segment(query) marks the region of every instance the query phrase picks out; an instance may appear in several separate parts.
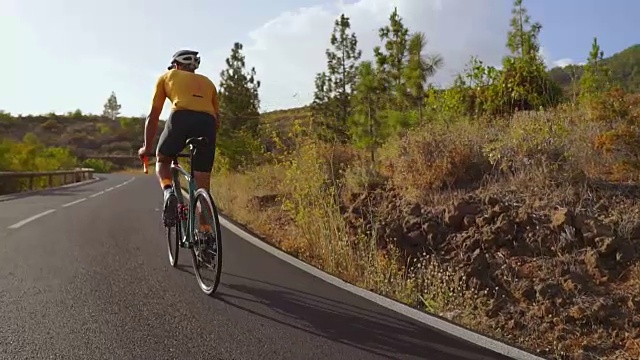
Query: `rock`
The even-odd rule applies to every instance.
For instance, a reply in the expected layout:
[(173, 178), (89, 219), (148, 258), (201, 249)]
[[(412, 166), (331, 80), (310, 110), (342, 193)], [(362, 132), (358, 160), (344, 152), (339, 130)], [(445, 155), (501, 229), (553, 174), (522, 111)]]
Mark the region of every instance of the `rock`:
[(601, 237), (614, 237), (614, 229), (612, 224), (607, 224), (600, 220), (595, 218), (594, 218), (584, 220), (581, 230), (584, 236), (585, 240), (589, 244), (593, 244), (596, 238)]
[(411, 250), (425, 245), (427, 238), (425, 234), (420, 230), (416, 230), (402, 236), (399, 243), (400, 247), (405, 250)]
[(420, 204), (418, 203), (416, 203), (412, 205), (408, 212), (408, 215), (412, 217), (420, 217), (422, 213), (422, 208)]
[(487, 226), (491, 224), (492, 220), (488, 215), (483, 215), (485, 216), (482, 216), (475, 218), (476, 224), (478, 227), (482, 227)]
[(438, 235), (439, 228), (439, 224), (437, 222), (433, 221), (428, 221), (422, 226), (422, 230), (428, 235)]
[(393, 239), (398, 240), (402, 237), (403, 233), (403, 226), (399, 224), (395, 224), (395, 225), (387, 227), (386, 233), (385, 236), (390, 239)]
[(510, 211), (510, 209), (507, 205), (501, 204), (497, 204), (497, 205), (493, 207), (492, 211), (493, 211), (499, 215), (501, 215), (509, 211)]
[(412, 217), (408, 217), (405, 219), (403, 224), (404, 232), (411, 232), (416, 231), (422, 228), (422, 221), (419, 217), (415, 217), (411, 216)]
[(549, 317), (554, 315), (555, 311), (554, 306), (549, 302), (544, 302), (539, 306), (537, 308), (537, 316), (540, 318), (544, 318)]
[(500, 202), (501, 201), (497, 198), (489, 195), (484, 198), (483, 203), (489, 206), (493, 207), (499, 204)]
[(575, 213), (573, 219), (573, 226), (581, 235), (583, 231), (584, 230), (586, 221), (592, 219), (591, 217), (583, 213)]
[(502, 242), (503, 238), (497, 233), (490, 230), (492, 229), (486, 228), (485, 227), (483, 234), (483, 242), (485, 246), (491, 249), (496, 249), (502, 246), (503, 240)]
[(565, 290), (569, 292), (581, 293), (586, 291), (588, 284), (587, 278), (583, 275), (576, 272), (574, 272), (564, 277), (562, 281), (562, 285)]
[(640, 239), (640, 223), (638, 223), (634, 225), (630, 231), (629, 238), (630, 236), (630, 240), (635, 240)]
[(482, 244), (481, 239), (476, 236), (470, 236), (468, 241), (467, 241), (463, 247), (463, 251), (472, 253), (479, 249), (480, 248)]
[(617, 252), (619, 243), (616, 238), (612, 237), (598, 237), (594, 240), (597, 247), (598, 254), (602, 257), (608, 257), (615, 254)]
[(601, 261), (598, 254), (596, 250), (591, 249), (586, 252), (583, 259), (586, 266), (588, 272), (594, 279), (597, 284), (601, 284), (607, 281), (606, 274), (603, 273)]
[(465, 216), (470, 215), (477, 215), (480, 211), (478, 204), (473, 204), (462, 201), (457, 203), (453, 206), (448, 208), (445, 213), (445, 224), (449, 227), (455, 229), (461, 229), (464, 223)]
[(488, 273), (490, 268), (490, 265), (485, 253), (479, 249), (472, 254), (470, 267), (466, 275), (476, 279), (487, 288), (490, 282)]
[(552, 282), (548, 282), (546, 283), (538, 284), (535, 289), (536, 291), (536, 296), (538, 300), (546, 300), (554, 298), (562, 294), (561, 288), (558, 283)]
[(511, 238), (516, 235), (516, 226), (514, 222), (510, 218), (508, 214), (504, 213), (498, 218), (496, 227), (504, 237)]
[(634, 247), (630, 242), (626, 241), (620, 241), (617, 252), (616, 257), (619, 263), (624, 264), (631, 261), (635, 259), (636, 251)]
[(513, 291), (514, 296), (521, 301), (532, 302), (536, 297), (536, 291), (534, 287), (532, 281), (526, 280), (515, 286), (517, 287)]
[(475, 224), (475, 216), (473, 215), (466, 215), (463, 220), (463, 225), (465, 230), (470, 228), (474, 226)]

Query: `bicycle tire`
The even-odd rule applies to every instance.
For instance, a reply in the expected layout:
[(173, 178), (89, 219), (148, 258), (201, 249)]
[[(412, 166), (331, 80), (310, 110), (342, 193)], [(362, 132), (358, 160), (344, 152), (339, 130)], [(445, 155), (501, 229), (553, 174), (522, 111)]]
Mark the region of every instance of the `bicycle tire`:
[(198, 283), (201, 289), (205, 294), (210, 295), (214, 294), (218, 287), (220, 282), (222, 263), (222, 242), (219, 218), (217, 209), (211, 195), (203, 188), (199, 188), (194, 195), (195, 199), (194, 204), (193, 214), (195, 217), (195, 208), (199, 202), (202, 206), (206, 206), (210, 224), (212, 225), (214, 240), (216, 246), (215, 265), (215, 275), (211, 287), (204, 283), (199, 264), (198, 254), (196, 254), (196, 249), (200, 247), (200, 244), (196, 234), (197, 229), (194, 229), (193, 240), (194, 238), (194, 243), (190, 250), (191, 250), (193, 268)]
[[(180, 217), (181, 215), (179, 210), (180, 206), (180, 201), (177, 195), (172, 195), (177, 197), (177, 205), (175, 211), (175, 217), (176, 221), (174, 226), (166, 226), (167, 242), (167, 247), (169, 259), (169, 262), (172, 267), (177, 267), (179, 255), (180, 245), (182, 234), (181, 222)], [(179, 191), (180, 187), (173, 185), (174, 192)], [(172, 243), (174, 246), (175, 250), (172, 251)], [(172, 227), (176, 232), (172, 232)], [(171, 235), (174, 233), (174, 236)]]
[[(180, 222), (179, 218), (174, 227), (166, 227), (168, 252), (170, 265), (173, 267), (177, 267), (179, 255), (181, 236), (182, 238), (181, 220)], [(172, 243), (175, 250), (172, 252)], [(171, 230), (174, 229), (174, 231)]]

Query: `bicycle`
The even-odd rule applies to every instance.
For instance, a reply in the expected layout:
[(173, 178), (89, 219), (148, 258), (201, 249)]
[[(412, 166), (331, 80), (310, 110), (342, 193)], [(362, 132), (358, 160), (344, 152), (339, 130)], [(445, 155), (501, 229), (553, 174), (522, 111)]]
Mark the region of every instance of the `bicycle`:
[[(180, 153), (172, 159), (171, 169), (174, 193), (178, 200), (177, 212), (176, 216), (178, 220), (174, 227), (170, 224), (164, 224), (167, 232), (167, 241), (170, 265), (176, 268), (180, 248), (190, 249), (195, 276), (202, 291), (208, 295), (213, 295), (219, 286), (222, 266), (222, 240), (218, 212), (211, 194), (205, 188), (197, 188), (194, 178), (194, 174), (191, 164), (197, 148), (208, 143), (205, 137), (187, 139), (186, 145), (190, 148), (189, 154)], [(200, 262), (204, 262), (203, 257), (204, 250), (214, 255), (215, 277), (211, 286), (207, 286), (200, 271)], [(202, 219), (203, 215), (208, 216), (211, 221), (208, 223), (215, 234), (205, 233), (195, 227), (196, 217)], [(185, 203), (185, 201), (180, 184), (180, 174), (188, 181), (188, 189), (189, 204)], [(178, 162), (178, 158), (188, 158), (190, 170), (189, 174)], [(148, 174), (148, 159), (156, 154), (150, 154), (143, 158), (144, 173)], [(196, 213), (196, 204), (200, 204), (201, 214)], [(172, 235), (172, 228), (175, 228), (175, 235)], [(175, 250), (171, 250), (173, 243)], [(212, 236), (214, 240), (210, 241)]]

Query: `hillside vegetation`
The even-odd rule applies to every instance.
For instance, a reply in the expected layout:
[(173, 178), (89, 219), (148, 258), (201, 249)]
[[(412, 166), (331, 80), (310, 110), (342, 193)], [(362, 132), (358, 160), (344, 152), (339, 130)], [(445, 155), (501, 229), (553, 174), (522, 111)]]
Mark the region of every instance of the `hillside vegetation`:
[(327, 54), (327, 72), (315, 75), (316, 93), (309, 108), (267, 114), (256, 128), (245, 127), (242, 131), (257, 134), (266, 146), (243, 164), (218, 157), (212, 192), (225, 213), (255, 230), (277, 246), (345, 280), (529, 350), (550, 359), (636, 359), (640, 357), (640, 189), (637, 184), (640, 164), (640, 98), (632, 92), (633, 76), (617, 75), (594, 41), (589, 58), (571, 92), (546, 69), (537, 49), (541, 25), (530, 21), (520, 1), (515, 1), (513, 23), (506, 42), (511, 52), (498, 70), (473, 57), (451, 88), (435, 89), (428, 81), (446, 59), (426, 51), (426, 35), (407, 30), (396, 12), (391, 14), (388, 25), (380, 29), (381, 45), (374, 50), (374, 62), (363, 61), (347, 16), (337, 18)]
[[(540, 56), (538, 38), (543, 26), (530, 20), (521, 0), (515, 0), (510, 32), (505, 36), (509, 53), (498, 70), (473, 57), (451, 88), (434, 88), (428, 81), (448, 59), (427, 52), (427, 35), (406, 28), (396, 10), (390, 15), (388, 24), (380, 29), (380, 45), (373, 50), (374, 61), (361, 61), (362, 52), (345, 14), (336, 19), (327, 56), (327, 71), (315, 75), (315, 99), (308, 107), (261, 114), (256, 69), (245, 70), (242, 43), (234, 44), (220, 83), (222, 123), (211, 192), (224, 213), (243, 223), (280, 248), (347, 281), (552, 359), (640, 359), (640, 170), (640, 98), (637, 94), (637, 46), (605, 59), (595, 38), (586, 66), (547, 70)], [(142, 119), (135, 120), (138, 127), (130, 132), (113, 117), (55, 118), (58, 133), (38, 129), (51, 119), (30, 117), (3, 119), (0, 130), (19, 139), (29, 130), (47, 145), (68, 145), (75, 151), (134, 152), (142, 135)], [(567, 81), (564, 73), (579, 68), (580, 76)]]
[[(606, 66), (610, 71), (610, 78), (621, 86), (622, 89), (628, 92), (636, 93), (640, 92), (640, 43), (627, 48), (622, 51), (602, 60), (602, 64)], [(569, 65), (565, 67), (556, 67), (550, 70), (550, 76), (555, 81), (563, 88), (568, 95), (571, 95), (573, 89), (579, 90), (578, 86), (573, 86), (578, 84), (584, 71), (584, 66), (580, 65)]]

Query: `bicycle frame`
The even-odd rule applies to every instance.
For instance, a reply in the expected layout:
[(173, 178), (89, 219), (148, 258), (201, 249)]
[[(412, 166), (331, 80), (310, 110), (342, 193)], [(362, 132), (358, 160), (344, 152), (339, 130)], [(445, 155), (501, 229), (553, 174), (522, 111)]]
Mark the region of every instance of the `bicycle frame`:
[[(189, 174), (178, 162), (178, 157), (187, 157), (185, 156), (176, 156), (173, 160), (170, 168), (174, 185), (180, 184), (180, 176), (184, 177), (188, 183), (188, 187), (187, 191), (189, 196), (187, 221), (183, 220), (182, 213), (179, 214), (179, 219), (183, 233), (182, 236), (181, 243), (188, 247), (192, 247), (192, 241), (193, 231), (195, 227), (195, 192), (197, 188), (194, 177), (192, 166), (190, 164), (190, 170)], [(180, 205), (185, 203), (182, 191), (182, 186), (179, 186), (179, 191), (174, 192)], [(191, 149), (189, 156), (190, 163), (192, 163), (193, 155), (193, 149)]]

